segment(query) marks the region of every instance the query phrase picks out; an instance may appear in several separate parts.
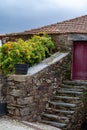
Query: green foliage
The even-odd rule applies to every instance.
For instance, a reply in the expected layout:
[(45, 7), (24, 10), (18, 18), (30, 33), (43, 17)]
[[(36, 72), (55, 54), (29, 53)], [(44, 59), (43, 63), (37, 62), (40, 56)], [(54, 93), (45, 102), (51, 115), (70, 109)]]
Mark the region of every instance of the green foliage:
[(51, 39), (52, 38), (45, 34), (41, 36), (38, 35), (34, 35), (31, 39), (24, 41), (22, 39), (18, 39), (17, 42), (10, 42), (10, 41), (6, 43), (2, 46), (0, 48), (0, 60), (1, 58), (0, 67), (1, 69), (4, 74), (9, 74), (14, 73), (14, 64), (21, 63), (25, 63), (30, 65), (28, 66), (31, 66), (37, 63), (38, 63), (44, 59), (51, 55), (53, 48), (54, 50), (54, 45)]
[(81, 98), (84, 105), (84, 112), (87, 113), (87, 88), (85, 88), (83, 92), (82, 98)]

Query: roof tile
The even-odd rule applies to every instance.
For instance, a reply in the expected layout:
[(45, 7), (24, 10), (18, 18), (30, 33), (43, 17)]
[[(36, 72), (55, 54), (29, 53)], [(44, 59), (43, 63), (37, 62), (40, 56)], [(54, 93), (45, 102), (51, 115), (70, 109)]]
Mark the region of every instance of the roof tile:
[(53, 33), (60, 33), (58, 34), (65, 33), (87, 33), (87, 15), (86, 15), (84, 16), (83, 16), (72, 19), (58, 23), (50, 25), (35, 29), (28, 30), (23, 33), (26, 34), (35, 34), (39, 32), (44, 32), (52, 34)]
[(49, 34), (58, 34), (73, 33), (86, 34), (87, 32), (87, 15), (86, 15), (72, 19), (68, 20), (62, 22), (49, 25), (34, 29), (29, 30), (22, 32), (18, 33), (14, 33), (3, 35), (2, 34), (0, 38), (8, 36), (9, 37), (10, 36), (23, 35), (36, 34), (40, 32), (45, 32)]

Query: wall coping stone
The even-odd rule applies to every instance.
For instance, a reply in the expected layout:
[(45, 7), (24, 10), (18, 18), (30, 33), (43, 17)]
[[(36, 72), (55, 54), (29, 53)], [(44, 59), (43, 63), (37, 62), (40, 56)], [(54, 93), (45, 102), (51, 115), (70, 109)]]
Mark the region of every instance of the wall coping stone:
[(28, 71), (27, 75), (31, 76), (37, 73), (47, 67), (57, 62), (63, 58), (64, 57), (68, 55), (70, 53), (68, 52), (66, 53), (58, 52), (54, 54), (50, 57), (44, 60), (40, 63), (36, 65), (34, 65), (34, 66), (29, 68)]
[(13, 74), (15, 75), (8, 75), (8, 81), (12, 81), (13, 80), (19, 82), (25, 82), (27, 77), (27, 75), (17, 75)]
[(25, 82), (27, 78), (28, 77), (33, 75), (37, 73), (51, 65), (59, 61), (63, 58), (67, 56), (69, 53), (69, 52), (66, 53), (58, 52), (54, 54), (50, 57), (44, 60), (40, 63), (36, 65), (34, 65), (34, 66), (29, 68), (28, 71), (29, 72), (25, 75), (18, 75), (14, 74), (12, 75), (8, 75), (8, 81), (12, 81), (13, 80), (19, 82)]

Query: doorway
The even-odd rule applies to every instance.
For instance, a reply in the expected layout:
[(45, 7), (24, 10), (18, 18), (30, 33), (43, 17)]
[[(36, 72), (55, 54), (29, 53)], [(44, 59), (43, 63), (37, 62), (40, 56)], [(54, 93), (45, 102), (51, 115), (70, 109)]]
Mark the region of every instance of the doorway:
[(87, 80), (87, 41), (74, 41), (73, 48), (73, 53), (72, 68), (72, 79), (75, 80)]

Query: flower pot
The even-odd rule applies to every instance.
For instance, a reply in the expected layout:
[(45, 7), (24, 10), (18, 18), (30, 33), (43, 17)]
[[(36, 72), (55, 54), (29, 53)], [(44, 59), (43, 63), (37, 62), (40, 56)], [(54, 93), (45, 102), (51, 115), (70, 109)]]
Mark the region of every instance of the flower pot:
[(0, 116), (5, 115), (7, 112), (7, 103), (5, 102), (0, 102)]
[(22, 74), (24, 75), (27, 74), (28, 68), (28, 64), (16, 64), (14, 65), (15, 69), (15, 74), (19, 75)]

